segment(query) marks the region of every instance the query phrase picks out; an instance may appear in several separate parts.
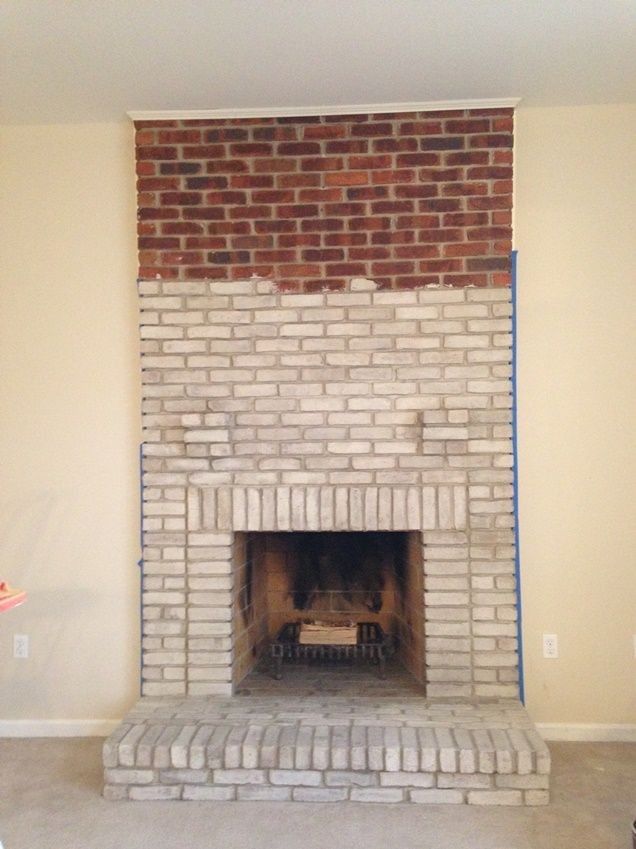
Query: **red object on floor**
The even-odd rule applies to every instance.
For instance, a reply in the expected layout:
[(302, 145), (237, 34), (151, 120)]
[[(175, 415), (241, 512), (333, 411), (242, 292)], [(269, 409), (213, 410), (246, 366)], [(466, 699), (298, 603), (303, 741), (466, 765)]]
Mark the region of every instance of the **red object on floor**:
[(0, 582), (0, 612), (2, 612), (22, 604), (27, 598), (26, 592), (21, 590), (10, 588), (6, 582)]

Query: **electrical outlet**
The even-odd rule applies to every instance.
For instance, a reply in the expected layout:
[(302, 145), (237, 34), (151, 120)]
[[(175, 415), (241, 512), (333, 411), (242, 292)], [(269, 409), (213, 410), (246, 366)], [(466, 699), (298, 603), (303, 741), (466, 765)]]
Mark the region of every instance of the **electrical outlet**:
[(543, 657), (551, 659), (558, 658), (558, 638), (556, 634), (543, 634)]
[(28, 635), (20, 634), (14, 634), (13, 643), (13, 654), (15, 658), (25, 659), (29, 657), (29, 639)]

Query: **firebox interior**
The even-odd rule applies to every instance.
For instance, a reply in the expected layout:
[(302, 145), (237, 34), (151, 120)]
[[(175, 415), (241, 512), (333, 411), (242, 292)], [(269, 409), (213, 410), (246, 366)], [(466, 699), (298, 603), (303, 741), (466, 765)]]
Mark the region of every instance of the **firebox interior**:
[(420, 682), (424, 682), (424, 627), (422, 546), (419, 532), (251, 532), (235, 534), (233, 609), (234, 627), (234, 687), (244, 678), (267, 651), (270, 642), (286, 623), (306, 620), (368, 622), (377, 622), (392, 639), (397, 659)]

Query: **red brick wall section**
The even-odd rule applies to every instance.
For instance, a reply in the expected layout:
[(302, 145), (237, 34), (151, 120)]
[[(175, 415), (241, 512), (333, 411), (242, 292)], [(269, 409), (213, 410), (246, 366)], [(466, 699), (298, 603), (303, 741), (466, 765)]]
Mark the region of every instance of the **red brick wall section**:
[(256, 275), (275, 278), (281, 288), (297, 291), (342, 288), (352, 276), (369, 277), (387, 288), (409, 288), (435, 284), (458, 286), (509, 285), (510, 279), (513, 117), (511, 109), (292, 118), (136, 122), (139, 240), (139, 276), (143, 279), (236, 279)]

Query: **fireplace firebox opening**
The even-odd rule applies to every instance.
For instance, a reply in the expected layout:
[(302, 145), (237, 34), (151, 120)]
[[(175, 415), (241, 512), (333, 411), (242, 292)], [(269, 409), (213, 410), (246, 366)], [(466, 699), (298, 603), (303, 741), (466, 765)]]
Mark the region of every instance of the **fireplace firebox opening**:
[(324, 622), (376, 622), (390, 638), (397, 659), (419, 682), (424, 683), (424, 595), (421, 535), (417, 532), (247, 532), (236, 534), (234, 550), (233, 628), (234, 632), (233, 684), (235, 688), (265, 654), (270, 643), (286, 623), (316, 620)]

